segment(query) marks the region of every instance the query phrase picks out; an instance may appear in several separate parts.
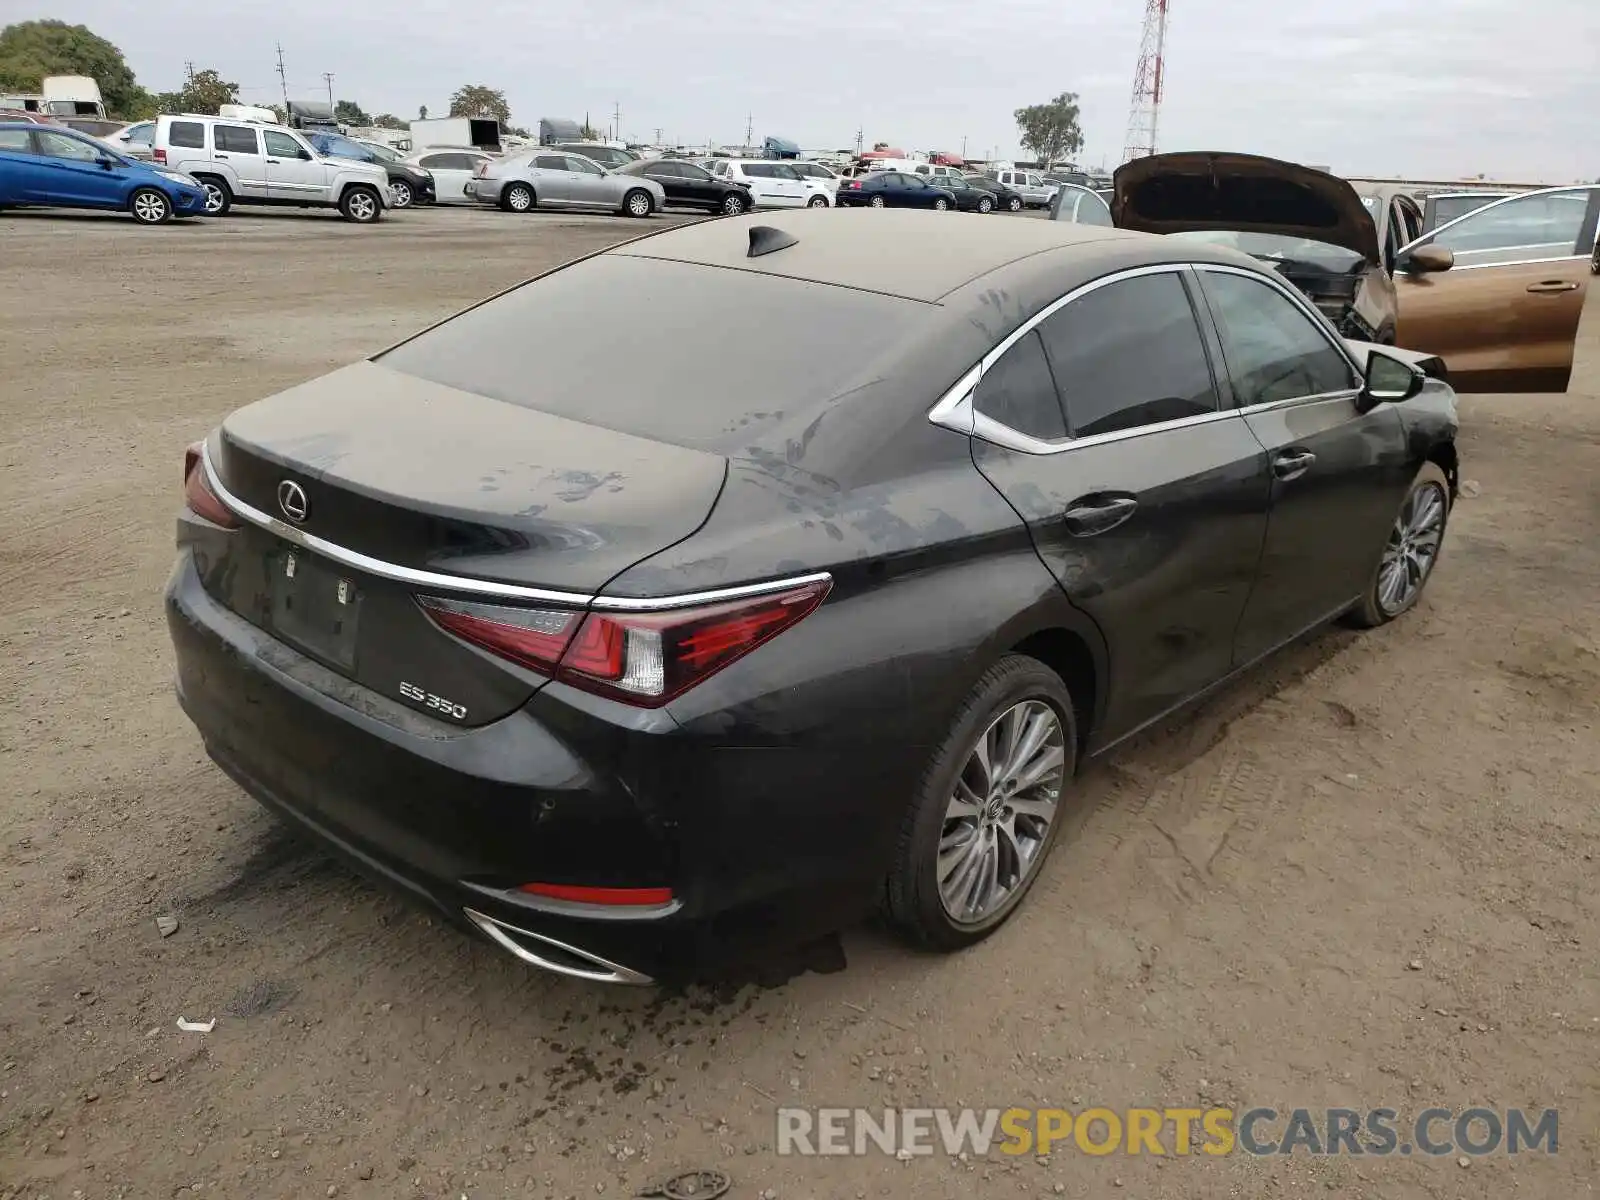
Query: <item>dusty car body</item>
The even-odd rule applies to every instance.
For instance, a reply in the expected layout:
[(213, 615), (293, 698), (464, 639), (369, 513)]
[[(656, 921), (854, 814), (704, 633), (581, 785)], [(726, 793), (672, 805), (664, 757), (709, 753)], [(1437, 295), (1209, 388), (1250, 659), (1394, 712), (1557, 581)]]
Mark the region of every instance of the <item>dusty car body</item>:
[(1350, 183), (1326, 173), (1287, 161), (1238, 153), (1184, 152), (1140, 158), (1118, 169), (1113, 181), (1112, 216), (1117, 227), (1208, 241), (1238, 249), (1267, 264), (1305, 293), (1344, 336), (1384, 345), (1395, 344), (1398, 315), (1395, 286), (1383, 252), (1377, 220)]

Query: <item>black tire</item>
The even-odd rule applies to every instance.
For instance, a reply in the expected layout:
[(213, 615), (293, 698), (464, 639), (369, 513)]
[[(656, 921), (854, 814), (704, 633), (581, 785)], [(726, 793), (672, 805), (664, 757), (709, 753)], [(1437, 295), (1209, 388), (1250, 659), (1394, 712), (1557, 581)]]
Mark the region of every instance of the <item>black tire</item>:
[(402, 179), (391, 179), (389, 185), (393, 198), (393, 205), (396, 210), (410, 207), (415, 202), (415, 193), (409, 181)]
[[(1452, 504), (1451, 485), (1443, 469), (1433, 462), (1426, 462), (1419, 471), (1397, 513), (1384, 545), (1379, 551), (1372, 575), (1363, 598), (1347, 615), (1347, 622), (1359, 628), (1373, 628), (1389, 623), (1411, 609), (1420, 598), (1439, 560)], [(1384, 601), (1385, 560), (1400, 537), (1400, 527), (1423, 493), (1430, 493), (1441, 507), (1437, 522), (1437, 539), (1413, 591), (1399, 603)]]
[(364, 184), (355, 184), (347, 187), (340, 198), (339, 211), (346, 220), (359, 224), (375, 223), (381, 219), (383, 209), (381, 199), (376, 189)]
[(513, 182), (503, 189), (500, 200), (500, 206), (505, 212), (530, 212), (537, 206), (537, 198), (532, 188), (525, 183)]
[(174, 207), (170, 198), (158, 188), (150, 187), (138, 187), (131, 193), (128, 204), (129, 212), (138, 223), (148, 225), (164, 224), (172, 221), (174, 216)]
[(947, 211), (950, 206), (948, 201), (941, 197), (934, 200), (933, 208), (937, 211)]
[(198, 173), (194, 177), (207, 194), (205, 215), (211, 217), (225, 216), (230, 211), (233, 201), (231, 190), (227, 182), (220, 177)]
[(748, 202), (742, 197), (736, 194), (731, 193), (724, 197), (717, 211), (726, 216), (740, 216), (749, 208)]
[(992, 213), (994, 206), (994, 202), (990, 197), (984, 196), (979, 199), (977, 206), (977, 211), (984, 214)]
[(1006, 205), (1008, 211), (1015, 213), (1022, 210), (1023, 206), (1023, 202), (1020, 197), (1013, 196), (1007, 200)]
[(625, 194), (622, 204), (622, 210), (625, 215), (640, 219), (647, 218), (652, 215), (655, 209), (654, 201), (649, 192), (643, 189), (632, 189)]
[(869, 206), (875, 208), (882, 208), (886, 207), (886, 201), (882, 195), (874, 195), (869, 202)]
[[(1076, 767), (1077, 731), (1072, 698), (1061, 678), (1037, 659), (1013, 654), (1004, 657), (982, 676), (958, 708), (947, 736), (930, 760), (903, 819), (891, 869), (886, 879), (883, 907), (888, 922), (915, 944), (939, 951), (952, 951), (975, 943), (990, 935), (1012, 916), (1038, 878), (1065, 817), (1065, 798)], [(945, 830), (947, 807), (974, 747), (1000, 715), (1015, 705), (1030, 700), (1043, 701), (1055, 714), (1062, 737), (1063, 767), (1055, 814), (1025, 876), (1001, 906), (976, 923), (959, 923), (950, 916), (940, 895), (937, 876), (939, 846)]]
[(830, 206), (826, 196), (818, 195), (811, 198), (807, 203), (807, 208), (825, 208)]

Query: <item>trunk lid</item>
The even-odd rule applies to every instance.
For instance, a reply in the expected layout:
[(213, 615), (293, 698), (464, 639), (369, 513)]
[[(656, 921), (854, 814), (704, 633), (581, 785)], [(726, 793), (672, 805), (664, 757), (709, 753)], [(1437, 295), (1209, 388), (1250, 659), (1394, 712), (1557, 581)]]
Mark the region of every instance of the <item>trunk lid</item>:
[[(225, 420), (206, 447), (211, 468), (226, 497), (251, 509), (222, 569), (206, 572), (207, 587), (232, 609), (355, 681), (457, 723), (476, 724), (505, 715), (543, 686), (543, 677), (469, 647), (436, 627), (416, 604), (417, 595), (456, 596), (489, 603), (581, 609), (614, 575), (692, 533), (705, 521), (722, 487), (727, 465), (722, 457), (486, 398), (363, 362), (240, 409)], [(475, 581), (534, 590), (526, 597), (474, 593)], [(439, 586), (438, 575), (465, 578), (462, 587)]]
[(1113, 176), (1112, 216), (1117, 227), (1158, 234), (1219, 230), (1297, 237), (1347, 248), (1375, 265), (1381, 262), (1376, 225), (1350, 183), (1329, 174), (1287, 161), (1239, 153), (1181, 152), (1139, 158), (1120, 167)]

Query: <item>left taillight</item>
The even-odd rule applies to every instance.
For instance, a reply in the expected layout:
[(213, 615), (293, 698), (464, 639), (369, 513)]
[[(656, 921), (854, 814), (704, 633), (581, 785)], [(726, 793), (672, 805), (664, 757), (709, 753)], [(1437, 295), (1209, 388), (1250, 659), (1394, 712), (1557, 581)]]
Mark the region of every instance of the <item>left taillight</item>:
[(223, 528), (238, 528), (238, 521), (234, 514), (219, 500), (209, 487), (202, 463), (202, 443), (197, 442), (186, 449), (184, 471), (184, 497), (187, 507), (197, 515)]
[(636, 706), (655, 707), (670, 701), (801, 621), (822, 603), (832, 586), (826, 578), (765, 595), (660, 612), (621, 612), (518, 608), (419, 595), (418, 601), (434, 624), (480, 648), (546, 676)]

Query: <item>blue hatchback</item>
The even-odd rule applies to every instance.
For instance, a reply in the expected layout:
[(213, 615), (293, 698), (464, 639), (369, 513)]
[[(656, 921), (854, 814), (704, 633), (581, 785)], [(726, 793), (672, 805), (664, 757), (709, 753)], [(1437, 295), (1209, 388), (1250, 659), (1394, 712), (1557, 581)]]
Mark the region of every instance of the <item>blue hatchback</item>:
[(126, 211), (142, 224), (160, 224), (178, 216), (205, 215), (205, 191), (191, 176), (123, 157), (106, 145), (65, 127), (0, 121), (0, 206), (41, 206), (85, 208)]

